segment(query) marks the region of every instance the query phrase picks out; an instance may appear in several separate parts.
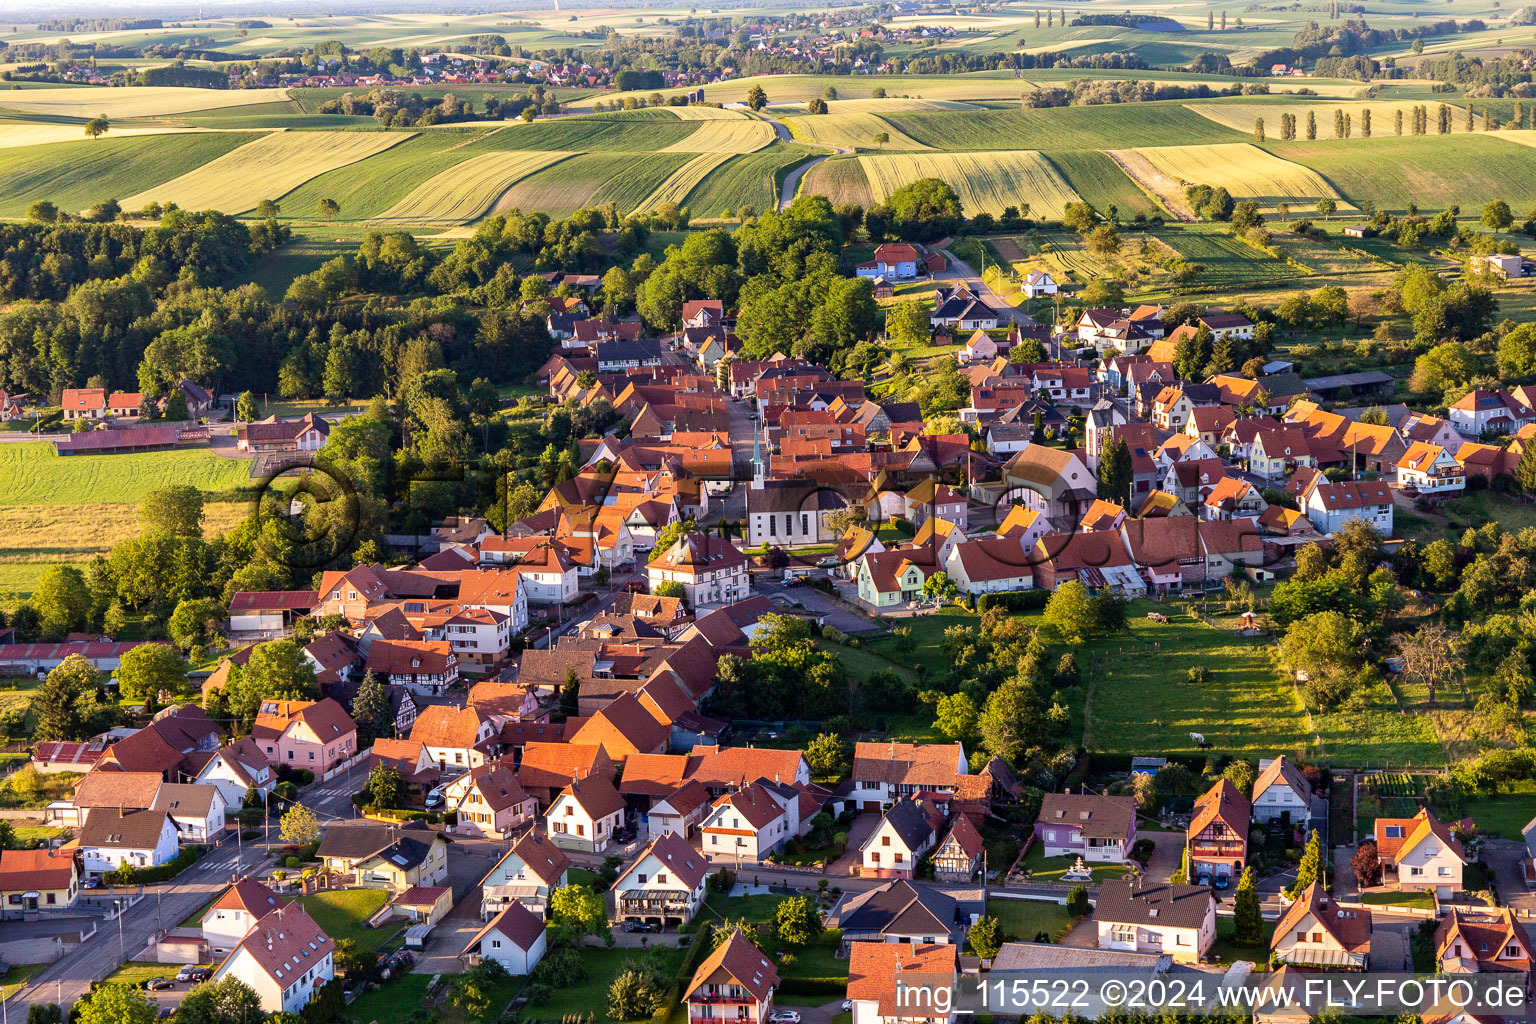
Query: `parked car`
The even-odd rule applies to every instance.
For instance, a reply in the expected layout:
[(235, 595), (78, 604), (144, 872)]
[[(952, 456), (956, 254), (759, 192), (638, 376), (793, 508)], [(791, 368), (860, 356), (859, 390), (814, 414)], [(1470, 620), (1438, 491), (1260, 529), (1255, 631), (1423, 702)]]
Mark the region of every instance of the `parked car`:
[(623, 923), (623, 931), (627, 933), (643, 933), (656, 932), (660, 931), (660, 927), (653, 923), (628, 920)]
[(798, 1011), (783, 1009), (774, 1011), (770, 1016), (769, 1019), (772, 1024), (800, 1024), (801, 1017)]
[(196, 968), (191, 965), (188, 965), (181, 968), (175, 976), (175, 980), (179, 982), (195, 981), (195, 976)]
[(212, 969), (204, 967), (199, 967), (193, 969), (192, 976), (192, 981), (197, 982), (207, 981), (211, 978), (213, 973)]
[(171, 979), (160, 977), (148, 979), (144, 985), (145, 989), (151, 991), (169, 989), (173, 987), (174, 983)]
[(851, 999), (844, 999), (841, 1005), (841, 1009), (845, 1012), (851, 1011), (852, 1007), (852, 1003)]

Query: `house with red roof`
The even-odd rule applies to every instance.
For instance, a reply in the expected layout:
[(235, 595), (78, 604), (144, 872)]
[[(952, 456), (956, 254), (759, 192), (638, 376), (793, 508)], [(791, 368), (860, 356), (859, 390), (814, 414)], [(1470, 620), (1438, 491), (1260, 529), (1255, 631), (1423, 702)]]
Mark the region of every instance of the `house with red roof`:
[(40, 910), (53, 910), (67, 908), (73, 904), (80, 890), (80, 871), (75, 849), (0, 850), (0, 920), (23, 919)]
[(1234, 883), (1242, 873), (1246, 860), (1251, 808), (1250, 800), (1228, 780), (1222, 778), (1195, 802), (1192, 819), (1188, 827), (1186, 848), (1190, 875), (1193, 880), (1214, 883), (1218, 889)]
[(615, 833), (624, 825), (626, 802), (608, 779), (602, 776), (590, 776), (570, 783), (550, 804), (545, 820), (550, 839), (559, 847), (593, 853), (600, 853), (607, 849)]
[(537, 800), (523, 789), (510, 765), (498, 762), (474, 768), (444, 788), (445, 807), (457, 811), (457, 822), (448, 830), (455, 834), (472, 837), (505, 839), (536, 818), (538, 806)]
[(688, 984), (684, 997), (688, 1010), (689, 1024), (712, 1024), (716, 1021), (749, 1024), (765, 1024), (770, 1014), (773, 994), (779, 983), (777, 967), (756, 947), (736, 931), (704, 959)]
[(1437, 928), (1435, 938), (1436, 960), (1442, 973), (1528, 972), (1533, 968), (1530, 941), (1511, 908), (1450, 907)]
[(1432, 891), (1442, 898), (1448, 898), (1462, 888), (1463, 870), (1470, 861), (1459, 839), (1427, 809), (1421, 809), (1414, 818), (1377, 818), (1374, 824), (1374, 834), (1385, 882), (1403, 890)]
[(262, 1010), (268, 1013), (286, 1012), (297, 1013), (310, 1001), (316, 991), (334, 977), (334, 943), (308, 915), (301, 906), (294, 905), (274, 910), (261, 919), (217, 969), (211, 980), (216, 982), (228, 977), (235, 978), (256, 991)]
[(236, 882), (205, 911), (200, 921), (203, 937), (211, 953), (217, 956), (225, 955), (235, 948), (267, 914), (291, 902), (280, 898), (267, 886), (252, 878), (245, 878)]
[(501, 965), (509, 975), (522, 976), (531, 973), (546, 951), (547, 935), (543, 921), (517, 902), (509, 904), (478, 932), (464, 948), (459, 956), (471, 964), (493, 961)]
[(682, 926), (691, 921), (702, 905), (710, 872), (708, 861), (678, 832), (668, 832), (652, 840), (633, 863), (616, 879), (612, 887), (616, 919), (622, 922), (635, 921), (654, 924), (664, 928), (668, 925)]

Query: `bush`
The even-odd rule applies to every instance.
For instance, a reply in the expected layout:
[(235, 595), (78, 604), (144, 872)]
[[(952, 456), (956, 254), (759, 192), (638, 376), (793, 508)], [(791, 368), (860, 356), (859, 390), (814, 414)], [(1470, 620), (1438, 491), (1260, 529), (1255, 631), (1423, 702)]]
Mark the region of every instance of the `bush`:
[(137, 868), (130, 865), (124, 865), (104, 875), (103, 880), (110, 885), (134, 885), (153, 884), (169, 880), (193, 864), (204, 852), (205, 848), (200, 846), (191, 846), (182, 849), (173, 860), (162, 866), (145, 868)]
[(843, 996), (846, 992), (849, 981), (845, 978), (824, 978), (786, 978), (781, 981), (779, 992), (786, 994), (813, 996)]

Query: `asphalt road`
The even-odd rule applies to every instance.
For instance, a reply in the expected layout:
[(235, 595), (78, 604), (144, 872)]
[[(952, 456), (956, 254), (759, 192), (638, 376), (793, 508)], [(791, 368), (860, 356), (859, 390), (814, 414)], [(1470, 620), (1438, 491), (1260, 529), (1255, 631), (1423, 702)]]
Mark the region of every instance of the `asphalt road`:
[(60, 1001), (66, 1008), (89, 992), (91, 983), (106, 976), (120, 963), (137, 955), (160, 927), (175, 927), (240, 876), (256, 872), (268, 858), (264, 846), (248, 843), (240, 850), (232, 838), (212, 850), (179, 877), (162, 885), (145, 887), (145, 898), (115, 921), (102, 921), (96, 934), (33, 977), (7, 1002), (22, 1006)]
[[(800, 181), (805, 173), (811, 168), (827, 159), (827, 157), (819, 157), (798, 166), (787, 175), (782, 187), (779, 205), (781, 209), (789, 206), (794, 200)], [(787, 127), (781, 122), (760, 111), (757, 116), (772, 125), (779, 140), (787, 142), (795, 141)], [(851, 154), (853, 149), (827, 144), (798, 141), (802, 145), (821, 146), (840, 154)]]
[(949, 269), (932, 275), (935, 283), (949, 281), (961, 281), (989, 306), (1013, 322), (1023, 314), (986, 285), (979, 273), (963, 261), (959, 260), (949, 249), (941, 250), (951, 263)]

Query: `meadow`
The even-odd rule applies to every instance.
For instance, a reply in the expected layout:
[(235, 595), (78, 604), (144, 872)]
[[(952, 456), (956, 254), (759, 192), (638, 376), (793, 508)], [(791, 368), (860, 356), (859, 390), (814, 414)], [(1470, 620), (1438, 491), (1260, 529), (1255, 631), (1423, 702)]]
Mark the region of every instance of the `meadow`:
[(1030, 209), (1047, 216), (1058, 216), (1065, 205), (1081, 198), (1046, 158), (1034, 151), (1007, 151), (988, 153), (902, 154), (864, 154), (858, 158), (869, 180), (872, 199), (878, 203), (899, 188), (921, 178), (936, 177), (953, 186), (968, 217), (984, 211), (998, 216), (1009, 206), (1022, 210), (1026, 202)]
[(895, 127), (918, 142), (939, 149), (956, 151), (1022, 149), (1091, 149), (1176, 144), (1235, 142), (1239, 134), (1172, 102), (1144, 103), (1052, 108), (894, 113), (886, 117)]
[(126, 457), (114, 455), (57, 456), (51, 443), (31, 441), (0, 444), (0, 489), (7, 505), (53, 505), (65, 500), (77, 503), (108, 502), (136, 503), (149, 491), (172, 484), (189, 484), (207, 492), (224, 492), (249, 485), (249, 463), (244, 459), (226, 459), (206, 450), (190, 450), (138, 453)]
[(339, 203), (341, 220), (365, 220), (385, 212), (434, 175), (456, 168), (478, 152), (486, 139), (502, 128), (497, 126), (491, 128), (422, 132), (364, 160), (316, 176), (281, 198), (285, 216), (318, 217), (320, 200), (329, 198)]
[(1139, 213), (1151, 216), (1158, 212), (1156, 204), (1112, 159), (1103, 153), (1093, 150), (1059, 151), (1052, 150), (1045, 154), (1074, 191), (1098, 210), (1106, 211), (1113, 205), (1120, 220), (1129, 220)]
[(1494, 199), (1504, 199), (1516, 210), (1527, 210), (1536, 204), (1536, 176), (1531, 173), (1531, 156), (1528, 148), (1504, 140), (1502, 132), (1448, 138), (1436, 136), (1375, 137), (1343, 146), (1326, 143), (1266, 143), (1265, 148), (1319, 172), (1338, 191), (1357, 201), (1366, 200), (1387, 211), (1402, 212), (1411, 204), (1433, 212), (1458, 204), (1467, 213)]
[(5, 97), (3, 107), (25, 113), (90, 118), (102, 114), (112, 119), (139, 117), (151, 117), (223, 107), (252, 105), (288, 99), (288, 89), (219, 90), (173, 87), (145, 88), (116, 88), (108, 86), (62, 87), (28, 90), (21, 94)]
[(1236, 200), (1252, 199), (1258, 202), (1262, 211), (1270, 212), (1283, 203), (1297, 210), (1313, 206), (1322, 198), (1335, 198), (1340, 209), (1349, 209), (1348, 205), (1323, 176), (1306, 166), (1288, 161), (1247, 143), (1175, 146), (1138, 149), (1138, 153), (1164, 174), (1187, 185), (1200, 184), (1225, 188)]
[(1200, 289), (1228, 290), (1278, 286), (1304, 276), (1303, 271), (1219, 230), (1202, 225), (1169, 226), (1155, 234), (1157, 239), (1174, 250), (1188, 262), (1201, 264), (1206, 269), (1197, 280)]
[(314, 177), (372, 156), (410, 137), (410, 133), (377, 131), (359, 132), (318, 131), (314, 132), (275, 132), (262, 137), (179, 176), (122, 200), (126, 209), (137, 209), (151, 202), (174, 202), (186, 210), (218, 209), (228, 213), (239, 213), (253, 208), (261, 199), (277, 199)]
[(375, 220), (386, 224), (463, 223), (477, 219), (490, 210), (513, 183), (573, 155), (565, 152), (537, 152), (503, 151), (477, 154), (452, 168), (441, 172), (424, 182)]
[(528, 212), (543, 211), (554, 217), (562, 217), (592, 203), (596, 195), (611, 182), (618, 186), (631, 175), (644, 172), (654, 159), (645, 153), (588, 153), (574, 157), (520, 180), (504, 192), (498, 205), (500, 209), (518, 208)]

